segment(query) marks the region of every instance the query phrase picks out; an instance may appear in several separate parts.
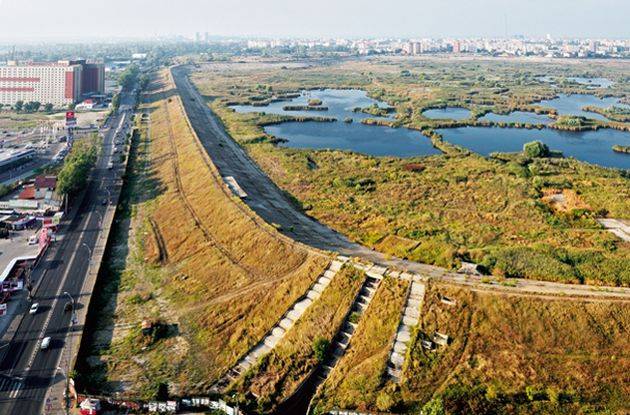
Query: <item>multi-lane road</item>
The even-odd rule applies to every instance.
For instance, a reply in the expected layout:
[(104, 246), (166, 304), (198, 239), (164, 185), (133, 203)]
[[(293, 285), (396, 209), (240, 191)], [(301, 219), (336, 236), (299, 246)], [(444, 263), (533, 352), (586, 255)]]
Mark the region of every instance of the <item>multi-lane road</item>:
[[(34, 301), (39, 303), (39, 310), (35, 315), (25, 314), (10, 342), (0, 346), (0, 414), (39, 414), (43, 412), (48, 389), (56, 378), (65, 377), (67, 362), (61, 360), (71, 353), (63, 353), (66, 337), (75, 331), (83, 330), (82, 326), (72, 324), (73, 313), (64, 308), (70, 298), (76, 301), (77, 308), (86, 307), (87, 294), (81, 291), (90, 265), (92, 252), (99, 236), (101, 225), (110, 195), (114, 193), (120, 185), (121, 165), (113, 160), (119, 156), (111, 151), (118, 125), (124, 126), (131, 115), (128, 111), (120, 111), (111, 117), (108, 123), (111, 127), (105, 131), (103, 139), (103, 150), (91, 175), (83, 199), (75, 207), (69, 222), (62, 229), (60, 242), (55, 242), (32, 274), (35, 282)], [(134, 95), (125, 93), (121, 102), (128, 106), (133, 105)], [(51, 337), (50, 347), (46, 350), (40, 350), (41, 340), (46, 337)], [(110, 161), (114, 161), (115, 168), (108, 168)]]
[(232, 176), (248, 196), (243, 200), (267, 223), (277, 224), (285, 235), (307, 246), (360, 258), (381, 265), (418, 273), (480, 290), (500, 290), (505, 292), (526, 293), (542, 296), (573, 296), (599, 298), (608, 297), (612, 298), (630, 300), (630, 290), (626, 288), (612, 287), (592, 287), (587, 285), (563, 284), (522, 279), (511, 279), (510, 286), (485, 283), (486, 279), (449, 272), (442, 268), (388, 256), (353, 242), (321, 223), (306, 215), (294, 206), (285, 195), (232, 138), (228, 134), (207, 105), (206, 101), (188, 79), (189, 67), (177, 66), (171, 69), (178, 92), (181, 96), (186, 114), (205, 149), (222, 176)]

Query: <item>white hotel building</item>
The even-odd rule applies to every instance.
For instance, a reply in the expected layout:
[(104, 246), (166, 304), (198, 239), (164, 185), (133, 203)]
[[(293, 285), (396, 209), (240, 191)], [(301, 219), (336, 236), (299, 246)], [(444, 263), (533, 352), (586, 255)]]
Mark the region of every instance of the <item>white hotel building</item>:
[(19, 101), (27, 102), (38, 101), (43, 105), (50, 103), (57, 107), (63, 107), (81, 100), (81, 95), (87, 92), (102, 93), (104, 89), (104, 70), (102, 64), (87, 64), (83, 61), (60, 61), (55, 63), (29, 63), (23, 64), (15, 62), (10, 62), (5, 66), (0, 66), (0, 104), (13, 105)]

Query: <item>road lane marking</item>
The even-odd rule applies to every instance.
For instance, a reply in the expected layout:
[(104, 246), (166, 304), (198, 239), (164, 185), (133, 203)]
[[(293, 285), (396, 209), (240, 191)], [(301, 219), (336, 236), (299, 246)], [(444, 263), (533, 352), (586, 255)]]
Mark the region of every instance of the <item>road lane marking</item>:
[(9, 395), (11, 399), (15, 399), (18, 395), (22, 385), (21, 382), (16, 382), (16, 384)]
[[(70, 271), (73, 267), (74, 261), (84, 234), (91, 220), (94, 211), (91, 209), (86, 221), (80, 233), (76, 243), (74, 246), (72, 254), (67, 266), (52, 304), (46, 320), (38, 337), (37, 342), (28, 362), (25, 372), (29, 372), (39, 350), (41, 342), (44, 336), (50, 322), (56, 306)], [(89, 269), (89, 262), (88, 264), (88, 271)], [(12, 373), (13, 369), (9, 372)], [(90, 262), (91, 258), (89, 258)]]

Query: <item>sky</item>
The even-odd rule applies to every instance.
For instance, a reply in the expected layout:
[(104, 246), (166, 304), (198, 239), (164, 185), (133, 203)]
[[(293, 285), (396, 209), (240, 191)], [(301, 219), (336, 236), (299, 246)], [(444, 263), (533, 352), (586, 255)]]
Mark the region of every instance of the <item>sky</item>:
[(173, 35), (191, 36), (196, 32), (209, 32), (212, 36), (245, 37), (349, 37), (495, 37), (515, 34), (539, 37), (549, 34), (554, 37), (595, 37), (630, 38), (630, 0), (277, 0), (0, 0), (0, 43), (18, 40), (61, 40), (65, 39), (146, 37)]

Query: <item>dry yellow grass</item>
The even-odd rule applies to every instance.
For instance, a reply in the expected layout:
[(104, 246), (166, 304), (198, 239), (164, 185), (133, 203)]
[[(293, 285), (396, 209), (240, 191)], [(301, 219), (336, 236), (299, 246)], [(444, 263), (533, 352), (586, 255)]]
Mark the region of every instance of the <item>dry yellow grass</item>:
[(365, 274), (353, 267), (344, 267), (332, 280), (319, 299), (312, 304), (272, 351), (262, 359), (258, 366), (254, 368), (236, 388), (242, 393), (251, 392), (258, 396), (258, 408), (270, 409), (290, 396), (307, 377), (317, 365), (318, 361), (314, 349), (315, 340), (322, 339), (331, 342), (343, 321), (365, 278)]
[(344, 409), (373, 410), (390, 410), (390, 405), (386, 409), (388, 398), (378, 398), (385, 386), (385, 374), (386, 366), (404, 305), (409, 284), (407, 281), (386, 277), (381, 283), (368, 308), (359, 320), (358, 326), (349, 344), (349, 348), (321, 386), (315, 398), (315, 405), (318, 411), (329, 410), (336, 408)]
[[(505, 296), (494, 293), (483, 293), (437, 284), (427, 291), (416, 339), (411, 341), (404, 373), (402, 395), (408, 407), (425, 402), (432, 397), (445, 394), (445, 404), (452, 409), (470, 402), (483, 402), (484, 407), (508, 413), (519, 412), (510, 406), (524, 399), (521, 410), (531, 410), (535, 407), (543, 414), (564, 408), (562, 413), (576, 413), (580, 407), (594, 406), (615, 411), (630, 408), (630, 390), (627, 374), (630, 369), (630, 339), (627, 334), (630, 327), (630, 308), (627, 303), (553, 300), (524, 296)], [(451, 336), (450, 344), (435, 351), (427, 351), (421, 347), (419, 340), (431, 335), (436, 330)], [(441, 294), (457, 301), (457, 305), (449, 306), (439, 300)], [(527, 392), (537, 396), (528, 403)]]
[[(164, 74), (154, 83), (149, 102), (142, 107), (150, 116), (148, 165), (138, 188), (147, 194), (133, 206), (134, 215), (143, 219), (134, 223), (139, 244), (130, 247), (130, 257), (122, 278), (122, 286), (115, 312), (115, 322), (137, 324), (145, 316), (178, 325), (178, 333), (145, 349), (138, 347), (143, 341), (138, 329), (113, 340), (108, 376), (108, 380), (133, 381), (129, 395), (140, 390), (145, 398), (158, 391), (151, 389), (158, 381), (170, 385), (170, 393), (177, 394), (182, 390), (187, 394), (203, 392), (263, 337), (324, 270), (330, 258), (298, 245), (289, 243), (271, 228), (253, 221), (245, 205), (231, 196), (215, 173), (215, 168), (197, 141), (185, 118), (179, 97), (172, 90), (172, 82)], [(134, 256), (144, 259), (139, 265)]]

